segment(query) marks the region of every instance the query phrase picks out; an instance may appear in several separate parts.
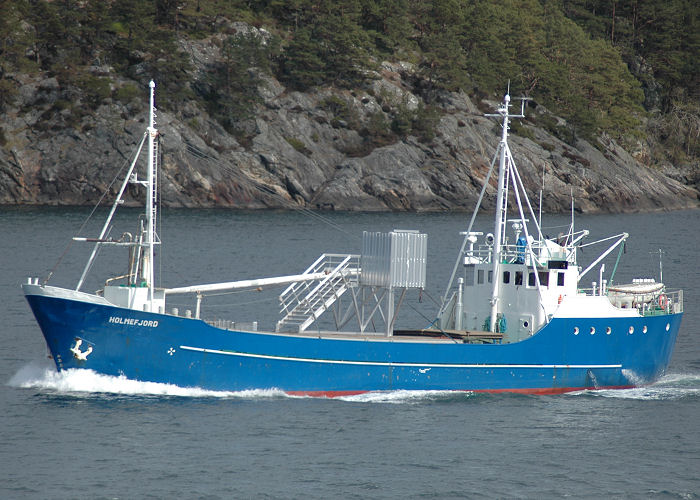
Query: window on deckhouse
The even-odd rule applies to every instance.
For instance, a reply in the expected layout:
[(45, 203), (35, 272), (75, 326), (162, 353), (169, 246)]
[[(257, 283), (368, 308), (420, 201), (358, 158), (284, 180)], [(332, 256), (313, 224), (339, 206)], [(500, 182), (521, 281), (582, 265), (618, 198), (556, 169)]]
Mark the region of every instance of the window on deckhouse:
[(515, 280), (514, 284), (517, 286), (519, 286), (523, 284), (523, 272), (521, 271), (516, 271), (515, 276)]
[(473, 264), (470, 264), (465, 266), (465, 286), (474, 286), (475, 268)]

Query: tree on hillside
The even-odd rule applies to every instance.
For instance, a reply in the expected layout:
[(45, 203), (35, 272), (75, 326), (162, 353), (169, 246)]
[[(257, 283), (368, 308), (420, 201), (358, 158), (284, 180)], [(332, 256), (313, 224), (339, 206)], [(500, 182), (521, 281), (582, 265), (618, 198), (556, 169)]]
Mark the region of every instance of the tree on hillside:
[(155, 11), (154, 20), (156, 24), (166, 26), (173, 28), (177, 28), (177, 20), (178, 0), (155, 0)]
[(79, 21), (80, 14), (75, 3), (67, 2), (63, 5), (59, 5), (43, 1), (33, 3), (28, 11), (29, 21), (34, 28), (35, 36), (34, 44), (36, 52), (36, 59), (42, 68), (49, 69), (53, 66), (55, 70), (60, 66), (68, 64), (72, 66), (81, 62), (80, 56)]
[(670, 111), (663, 114), (656, 112), (649, 123), (649, 134), (665, 147), (667, 154), (667, 159), (676, 164), (686, 163), (700, 157), (700, 104), (694, 99), (690, 99), (684, 90), (680, 90), (672, 96)]
[[(690, 94), (700, 98), (700, 63), (697, 56), (700, 51), (700, 3), (690, 0), (669, 0), (662, 2), (654, 0), (633, 0), (628, 2), (603, 0), (566, 0), (563, 4), (563, 10), (567, 16), (574, 20), (595, 38), (604, 38), (619, 47), (625, 61), (635, 67), (652, 67), (654, 78), (662, 84), (662, 105), (665, 110), (670, 110), (672, 97), (680, 89), (687, 89)], [(643, 66), (635, 63), (636, 57), (645, 62)]]
[(560, 80), (555, 82), (561, 94), (555, 97), (555, 102), (563, 115), (571, 120), (582, 135), (589, 136), (599, 130), (607, 130), (618, 137), (640, 125), (637, 116), (644, 114), (641, 105), (643, 97), (639, 84), (629, 72), (618, 50), (611, 45), (609, 41), (601, 39), (592, 40), (577, 26), (558, 12), (550, 12), (548, 39), (546, 57), (561, 68)]
[(327, 11), (319, 18), (320, 22), (315, 32), (316, 40), (321, 44), (322, 54), (326, 62), (327, 81), (338, 86), (353, 87), (360, 85), (366, 80), (366, 70), (373, 66), (369, 57), (369, 41), (366, 33), (358, 24), (360, 12), (359, 3), (349, 1), (338, 11)]
[(287, 83), (298, 88), (324, 83), (347, 87), (357, 86), (367, 79), (366, 70), (371, 66), (368, 34), (359, 26), (361, 10), (359, 0), (349, 0), (340, 4), (327, 3), (319, 4), (311, 0), (300, 0), (294, 4), (299, 9), (293, 17), (295, 24), (291, 29), (291, 35), (281, 67), (280, 76)]
[(640, 1), (640, 27), (637, 34), (636, 49), (653, 69), (655, 78), (662, 82), (666, 91), (663, 96), (662, 104), (664, 112), (670, 110), (674, 94), (678, 93), (679, 89), (687, 89), (690, 95), (700, 98), (700, 62), (697, 57), (700, 52), (700, 4), (686, 0), (676, 0), (665, 2)]
[(463, 30), (463, 45), (466, 52), (466, 67), (475, 85), (484, 90), (492, 91), (498, 89), (500, 93), (505, 87), (507, 80), (520, 73), (516, 62), (515, 47), (508, 38), (510, 31), (508, 26), (510, 17), (519, 15), (516, 9), (505, 9), (502, 5), (483, 0), (478, 0), (469, 4), (464, 15)]
[(467, 62), (462, 44), (467, 21), (465, 9), (459, 0), (436, 0), (423, 4), (414, 5), (414, 14), (418, 31), (417, 40), (422, 53), (422, 59), (420, 64), (421, 72), (432, 87), (436, 87), (452, 90), (463, 88), (467, 85)]
[[(461, 13), (459, 7), (445, 0), (432, 2), (433, 10), (422, 12), (422, 19), (443, 20), (434, 31), (453, 34), (464, 50), (464, 65), (474, 86), (482, 90), (502, 92), (510, 79), (513, 91), (530, 95), (559, 110), (582, 135), (589, 136), (602, 129), (616, 129), (620, 133), (636, 127), (637, 122), (629, 118), (631, 112), (641, 112), (639, 105), (641, 98), (638, 85), (623, 63), (619, 53), (608, 41), (595, 42), (571, 21), (564, 17), (555, 2), (541, 2), (537, 0), (506, 0), (498, 4), (485, 0), (470, 2)], [(457, 51), (446, 44), (436, 59), (450, 62), (449, 66), (458, 68)], [(446, 73), (448, 85), (462, 86), (462, 82), (455, 84), (458, 73)], [(430, 53), (427, 47), (423, 47), (425, 55)]]
[(27, 36), (19, 29), (23, 11), (26, 6), (23, 1), (13, 2), (0, 2), (0, 111), (4, 111), (5, 107), (12, 102), (17, 91), (17, 84), (8, 77), (10, 73), (22, 68), (28, 46)]
[(153, 5), (139, 0), (121, 0), (112, 4), (110, 13), (117, 31), (118, 38), (112, 50), (118, 55), (118, 61), (128, 63), (136, 61), (135, 51), (146, 51), (149, 47), (148, 39), (150, 34), (154, 31), (152, 27), (155, 21), (154, 17), (155, 13)]
[(151, 79), (157, 81), (161, 90), (160, 104), (166, 107), (189, 96), (189, 58), (179, 49), (175, 32), (168, 27), (157, 26), (155, 22), (156, 9), (155, 4), (132, 0), (121, 0), (112, 4), (110, 15), (117, 33), (116, 40), (109, 49), (110, 60), (119, 70), (144, 83)]
[(281, 61), (280, 78), (293, 88), (299, 89), (303, 89), (322, 84), (325, 79), (325, 65), (321, 55), (318, 51), (316, 42), (313, 39), (313, 27), (303, 27), (295, 30), (293, 36), (286, 49), (283, 57)]
[(367, 32), (372, 44), (380, 53), (389, 57), (394, 57), (399, 50), (409, 48), (412, 28), (409, 16), (409, 0), (360, 0), (362, 9), (360, 23)]
[(105, 51), (112, 44), (113, 38), (112, 20), (110, 14), (110, 8), (108, 3), (98, 0), (90, 0), (83, 5), (83, 18), (81, 26), (81, 37), (84, 42), (82, 49), (84, 60), (88, 63), (98, 62), (99, 63), (106, 62)]
[(206, 79), (206, 86), (203, 91), (206, 100), (211, 114), (230, 132), (235, 131), (238, 123), (253, 116), (256, 104), (262, 102), (257, 88), (261, 83), (259, 72), (270, 73), (271, 60), (275, 57), (277, 44), (273, 38), (265, 39), (259, 32), (250, 31), (245, 33), (239, 33), (225, 39), (222, 48), (222, 60), (214, 63)]

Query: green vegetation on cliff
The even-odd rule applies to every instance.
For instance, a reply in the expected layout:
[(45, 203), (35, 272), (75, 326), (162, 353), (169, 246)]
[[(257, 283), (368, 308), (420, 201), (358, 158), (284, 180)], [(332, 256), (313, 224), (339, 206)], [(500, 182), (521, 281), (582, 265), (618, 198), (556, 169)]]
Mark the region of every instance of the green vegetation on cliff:
[[(617, 138), (653, 136), (669, 150), (672, 160), (681, 163), (700, 156), (699, 144), (700, 50), (699, 4), (690, 0), (635, 0), (624, 2), (617, 0), (437, 0), (417, 2), (406, 0), (118, 0), (16, 0), (0, 2), (0, 111), (14, 99), (16, 73), (49, 72), (63, 89), (78, 88), (88, 106), (96, 107), (106, 98), (127, 99), (134, 93), (127, 87), (114, 88), (108, 75), (89, 68), (111, 66), (117, 73), (141, 82), (156, 78), (162, 93), (161, 105), (174, 108), (185, 99), (200, 99), (228, 130), (235, 130), (237, 120), (248, 118), (258, 99), (255, 90), (262, 72), (273, 75), (290, 88), (303, 90), (311, 86), (328, 85), (351, 89), (369, 83), (382, 60), (410, 61), (417, 70), (424, 105), (430, 106), (438, 89), (461, 90), (480, 96), (501, 94), (509, 78), (513, 95), (528, 95), (569, 121), (569, 134), (591, 137), (603, 131)], [(213, 61), (207, 75), (196, 75), (178, 41), (183, 37), (195, 39), (216, 34), (221, 36), (223, 60)], [(237, 20), (265, 30), (265, 38), (231, 28)], [(398, 116), (394, 124), (395, 133), (406, 133)], [(89, 110), (78, 107), (69, 111), (76, 117)]]

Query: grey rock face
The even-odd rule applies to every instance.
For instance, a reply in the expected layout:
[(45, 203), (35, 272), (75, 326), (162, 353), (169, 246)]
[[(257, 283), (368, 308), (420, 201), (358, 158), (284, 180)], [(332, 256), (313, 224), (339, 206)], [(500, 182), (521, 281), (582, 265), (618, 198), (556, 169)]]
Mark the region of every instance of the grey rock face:
[[(402, 77), (412, 70), (410, 65), (384, 63), (380, 76), (366, 91), (351, 92), (325, 88), (306, 93), (290, 92), (270, 76), (263, 77), (260, 93), (263, 100), (255, 119), (245, 124), (251, 138), (244, 146), (192, 102), (174, 113), (159, 111), (157, 124), (162, 136), (161, 203), (171, 206), (196, 207), (219, 206), (250, 209), (302, 207), (331, 210), (407, 210), (416, 211), (471, 210), (481, 190), (499, 138), (498, 124), (486, 117), (464, 93), (442, 93), (433, 100), (441, 113), (431, 140), (409, 136), (382, 144), (366, 132), (368, 123), (392, 101), (415, 110), (421, 101)], [(2, 124), (4, 144), (0, 150), (0, 204), (34, 204), (93, 205), (106, 190), (116, 193), (119, 186), (113, 180), (128, 163), (145, 130), (146, 88), (142, 100), (123, 105), (112, 101), (90, 114), (75, 113), (75, 97), (67, 96), (53, 78), (21, 81), (17, 106), (7, 111)], [(543, 209), (549, 212), (569, 211), (572, 191), (580, 212), (619, 212), (676, 209), (698, 206), (699, 193), (674, 169), (663, 172), (647, 168), (609, 138), (600, 149), (580, 139), (574, 147), (531, 125), (523, 124), (527, 138), (512, 134), (510, 144), (526, 188), (535, 200), (544, 179)], [(189, 47), (194, 66), (201, 68), (217, 57), (216, 46), (198, 40)], [(354, 121), (334, 116), (324, 104), (332, 95), (346, 103)], [(495, 175), (486, 190), (485, 206), (494, 206)], [(138, 203), (143, 195), (135, 188), (130, 190), (130, 203)], [(56, 101), (72, 102), (74, 107), (57, 111)]]

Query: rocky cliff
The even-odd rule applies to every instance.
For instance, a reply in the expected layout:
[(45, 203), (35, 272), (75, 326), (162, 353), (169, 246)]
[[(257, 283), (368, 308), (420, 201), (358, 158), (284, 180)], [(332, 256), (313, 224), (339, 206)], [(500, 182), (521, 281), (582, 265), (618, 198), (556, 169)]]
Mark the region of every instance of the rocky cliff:
[[(463, 93), (436, 93), (432, 105), (439, 111), (430, 138), (408, 134), (378, 141), (368, 133), (368, 121), (388, 116), (390, 106), (399, 102), (409, 110), (422, 103), (410, 65), (384, 63), (370, 87), (352, 92), (323, 87), (307, 93), (290, 91), (273, 79), (265, 76), (258, 90), (263, 99), (254, 117), (244, 124), (245, 136), (233, 137), (192, 100), (174, 112), (159, 111), (156, 123), (162, 135), (162, 203), (168, 206), (253, 208), (279, 208), (300, 207), (334, 210), (411, 210), (415, 211), (470, 210), (477, 199), (498, 141), (498, 124), (483, 114), (490, 107), (495, 110), (496, 102), (474, 101)], [(147, 96), (146, 76), (139, 84), (144, 93), (126, 104), (106, 99), (94, 113), (75, 115), (75, 105), (81, 106), (81, 94), (63, 89), (55, 78), (18, 76), (19, 98), (3, 117), (0, 157), (0, 204), (93, 205), (105, 191), (119, 189), (112, 183), (119, 170), (127, 166), (144, 133)], [(567, 143), (527, 121), (515, 126), (510, 144), (526, 187), (534, 196), (544, 183), (543, 209), (549, 212), (568, 211), (572, 193), (581, 212), (620, 212), (698, 207), (699, 192), (673, 168), (663, 173), (643, 165), (644, 147), (633, 155), (608, 138), (602, 137), (597, 147), (581, 139)], [(211, 40), (188, 43), (194, 67), (202, 69), (215, 54), (217, 45)], [(533, 116), (549, 112), (530, 102), (526, 113)], [(495, 178), (487, 191), (486, 206), (493, 205)], [(329, 108), (328, 102), (343, 102), (344, 116)], [(111, 68), (94, 68), (96, 74), (111, 75)], [(73, 110), (59, 108), (61, 102), (72, 102)], [(113, 74), (114, 86), (125, 83)]]

